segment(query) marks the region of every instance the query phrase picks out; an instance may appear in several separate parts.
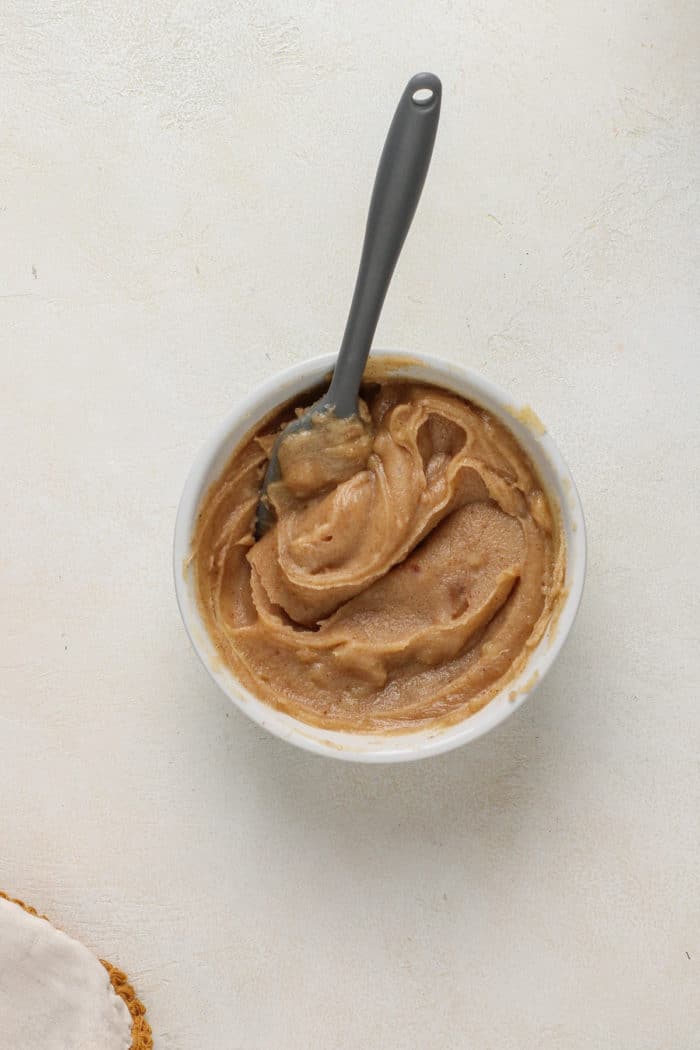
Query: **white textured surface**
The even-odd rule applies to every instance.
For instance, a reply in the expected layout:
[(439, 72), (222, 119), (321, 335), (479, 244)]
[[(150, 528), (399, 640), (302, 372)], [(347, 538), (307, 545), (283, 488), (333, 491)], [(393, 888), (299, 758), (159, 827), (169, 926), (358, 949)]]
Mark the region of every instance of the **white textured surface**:
[[(0, 709), (1, 885), (33, 902), (86, 944), (128, 969), (148, 1005), (159, 1048), (178, 1050), (354, 1050), (361, 1047), (509, 1050), (695, 1049), (700, 1029), (700, 710), (698, 698), (698, 452), (700, 16), (696, 2), (453, 2), (354, 3), (204, 0), (115, 3), (17, 1), (4, 4), (0, 34), (0, 336), (2, 343), (2, 697)], [(313, 758), (268, 738), (228, 707), (192, 655), (177, 615), (170, 572), (171, 533), (180, 487), (197, 448), (234, 400), (274, 368), (338, 343), (348, 304), (373, 174), (386, 127), (406, 77), (423, 66), (442, 74), (446, 99), (431, 174), (381, 321), (377, 345), (420, 347), (473, 365), (533, 404), (557, 438), (579, 483), (589, 523), (590, 571), (580, 618), (560, 662), (536, 698), (500, 730), (462, 751), (417, 766), (357, 769)]]

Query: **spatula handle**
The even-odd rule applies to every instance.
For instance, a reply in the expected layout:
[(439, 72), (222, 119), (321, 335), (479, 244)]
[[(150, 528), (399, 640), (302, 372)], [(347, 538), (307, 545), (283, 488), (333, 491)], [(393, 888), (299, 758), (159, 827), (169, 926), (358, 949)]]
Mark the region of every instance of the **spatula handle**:
[(420, 73), (411, 78), (402, 95), (390, 127), (379, 163), (370, 204), (361, 259), (346, 327), (327, 400), (335, 406), (336, 415), (342, 418), (356, 413), (360, 383), (385, 297), (393, 272), (415, 212), (428, 171), (439, 120), (441, 101), (441, 81), (432, 73)]

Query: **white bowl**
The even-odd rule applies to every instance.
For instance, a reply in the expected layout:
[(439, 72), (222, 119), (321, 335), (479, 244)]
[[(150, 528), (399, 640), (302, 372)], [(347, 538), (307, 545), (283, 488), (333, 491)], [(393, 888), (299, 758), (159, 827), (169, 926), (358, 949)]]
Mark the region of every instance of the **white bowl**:
[(382, 359), (398, 377), (440, 385), (486, 408), (507, 426), (530, 455), (552, 500), (559, 504), (566, 544), (566, 566), (563, 596), (550, 625), (520, 673), (512, 679), (482, 709), (456, 724), (423, 728), (417, 731), (379, 734), (340, 732), (308, 725), (259, 700), (239, 682), (233, 672), (222, 664), (199, 613), (191, 571), (186, 565), (200, 504), (211, 484), (217, 480), (235, 448), (271, 410), (320, 383), (333, 367), (335, 355), (327, 355), (304, 361), (271, 378), (246, 397), (223, 422), (197, 459), (187, 479), (177, 514), (174, 544), (174, 572), (178, 604), (189, 638), (210, 676), (239, 708), (267, 731), (306, 750), (340, 759), (361, 762), (391, 762), (411, 760), (445, 752), (480, 737), (512, 714), (533, 692), (555, 660), (575, 620), (584, 584), (586, 556), (585, 526), (582, 509), (573, 479), (558, 449), (533, 411), (475, 372), (428, 355), (373, 351), (371, 360)]

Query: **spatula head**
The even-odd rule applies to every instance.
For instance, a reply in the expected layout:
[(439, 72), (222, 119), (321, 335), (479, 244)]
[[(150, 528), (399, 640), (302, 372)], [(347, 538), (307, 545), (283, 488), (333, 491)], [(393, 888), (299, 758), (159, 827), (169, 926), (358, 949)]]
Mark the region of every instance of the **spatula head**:
[(256, 540), (260, 539), (274, 523), (276, 518), (274, 509), (271, 505), (268, 494), (268, 489), (271, 484), (281, 479), (281, 472), (279, 458), (279, 451), (282, 443), (294, 434), (311, 429), (313, 418), (326, 412), (333, 410), (334, 406), (325, 396), (304, 411), (302, 415), (288, 423), (275, 440), (261, 488), (256, 512), (255, 533)]

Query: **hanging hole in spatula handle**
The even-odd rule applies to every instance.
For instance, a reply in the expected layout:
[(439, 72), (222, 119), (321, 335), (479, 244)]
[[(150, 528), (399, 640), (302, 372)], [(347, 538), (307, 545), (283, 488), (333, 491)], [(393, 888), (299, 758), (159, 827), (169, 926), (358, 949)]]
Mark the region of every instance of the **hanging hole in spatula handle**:
[(414, 76), (409, 83), (408, 88), (411, 94), (411, 98), (414, 104), (422, 108), (430, 107), (436, 100), (439, 104), (441, 93), (441, 82), (434, 74), (428, 73), (419, 73)]

